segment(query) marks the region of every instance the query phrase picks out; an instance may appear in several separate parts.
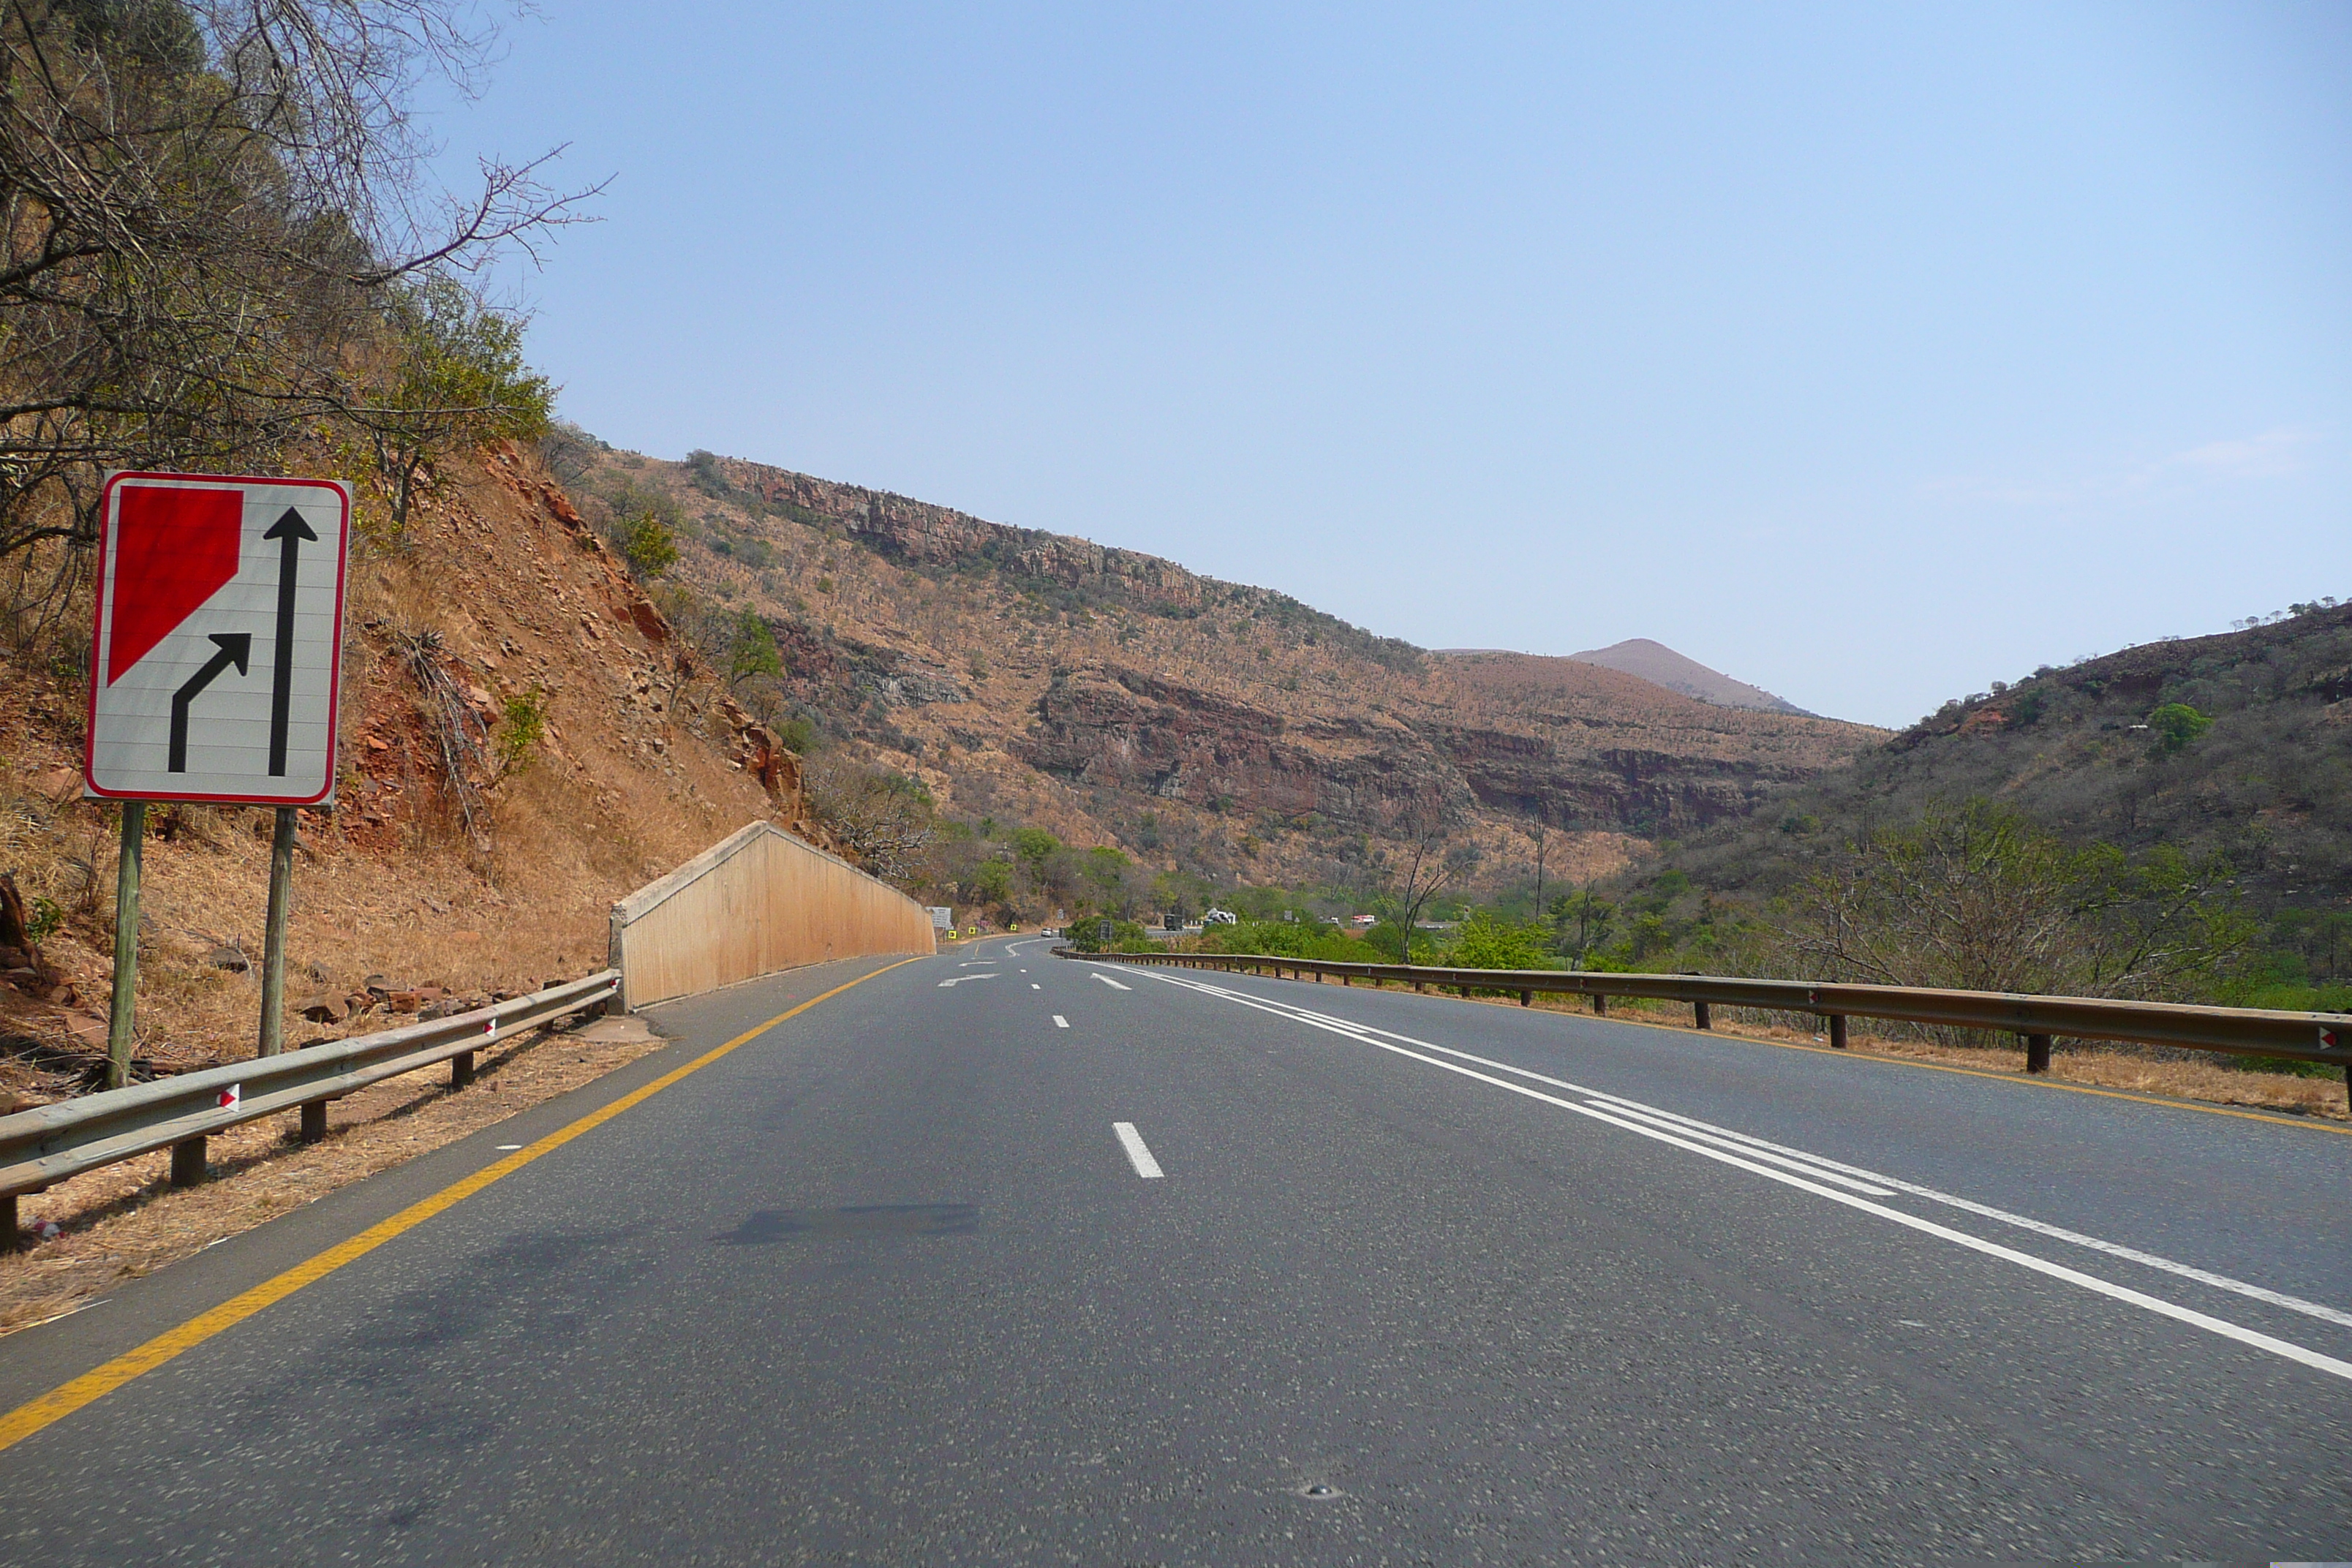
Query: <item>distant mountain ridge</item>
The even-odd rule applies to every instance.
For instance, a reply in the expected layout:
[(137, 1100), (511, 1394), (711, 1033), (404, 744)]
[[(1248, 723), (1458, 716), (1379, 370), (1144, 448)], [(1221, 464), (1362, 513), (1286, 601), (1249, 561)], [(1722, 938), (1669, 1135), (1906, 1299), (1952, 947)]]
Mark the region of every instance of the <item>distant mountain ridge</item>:
[(1719, 706), (1748, 709), (1805, 717), (1819, 717), (1776, 695), (1706, 667), (1650, 638), (1632, 638), (1604, 647), (1569, 655), (1572, 659), (1631, 674), (1685, 695)]
[(1533, 830), (1557, 833), (1549, 865), (1604, 875), (1646, 839), (1748, 815), (1769, 797), (1883, 743), (1885, 731), (1769, 710), (1705, 702), (1626, 672), (1576, 660), (1507, 655), (1444, 658), (1349, 625), (1282, 594), (1199, 575), (1172, 562), (1076, 538), (999, 524), (950, 508), (706, 452), (675, 464), (575, 439), (559, 458), (582, 507), (604, 525), (651, 511), (670, 519), (679, 552), (656, 597), (689, 635), (719, 655), (748, 618), (765, 625), (782, 670), (741, 687), (753, 706), (866, 749), (955, 812), (1043, 826), (1070, 843), (1119, 845), (1151, 865), (1297, 885), (1364, 879), (1413, 812), (1440, 810), (1499, 866), (1534, 865)]

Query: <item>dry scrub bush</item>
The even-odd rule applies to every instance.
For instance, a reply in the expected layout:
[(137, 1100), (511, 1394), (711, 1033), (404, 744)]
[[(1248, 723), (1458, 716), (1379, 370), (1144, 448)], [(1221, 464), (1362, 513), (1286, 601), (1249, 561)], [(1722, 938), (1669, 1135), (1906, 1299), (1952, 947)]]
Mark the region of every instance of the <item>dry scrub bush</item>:
[[(1874, 831), (1855, 843), (1833, 865), (1805, 879), (1790, 896), (1778, 960), (1785, 972), (1829, 981), (2004, 993), (2164, 1000), (2210, 999), (2229, 984), (2251, 952), (2256, 928), (2235, 910), (2228, 865), (2215, 858), (2196, 864), (2162, 846), (2134, 860), (2106, 845), (2074, 849), (2018, 814), (1976, 800), (1956, 806), (1935, 802), (1909, 826)], [(1983, 1031), (1933, 1029), (1922, 1033), (1952, 1043), (1982, 1039)]]

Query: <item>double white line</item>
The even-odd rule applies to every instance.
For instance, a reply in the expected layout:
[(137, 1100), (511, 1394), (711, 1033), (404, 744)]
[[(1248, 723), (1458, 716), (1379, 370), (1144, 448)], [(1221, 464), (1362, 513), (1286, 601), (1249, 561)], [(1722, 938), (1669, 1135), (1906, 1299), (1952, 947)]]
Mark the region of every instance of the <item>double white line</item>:
[[(2343, 1326), (2352, 1326), (2352, 1314), (1847, 1164), (1486, 1058), (1183, 976), (1146, 969), (1149, 977), (1297, 1022), (1600, 1121), (1804, 1191), (1885, 1220), (2352, 1382), (2352, 1363), (1875, 1202), (1902, 1192)], [(1549, 1086), (1541, 1089), (1496, 1073)]]

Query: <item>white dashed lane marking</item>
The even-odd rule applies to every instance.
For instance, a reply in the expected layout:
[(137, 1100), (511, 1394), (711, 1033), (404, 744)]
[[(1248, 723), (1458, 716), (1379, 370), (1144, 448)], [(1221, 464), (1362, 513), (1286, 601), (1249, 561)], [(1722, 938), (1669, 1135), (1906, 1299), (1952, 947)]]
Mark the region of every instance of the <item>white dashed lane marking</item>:
[(1113, 1124), (1113, 1130), (1139, 1177), (1149, 1180), (1164, 1178), (1165, 1173), (1132, 1123), (1118, 1122)]

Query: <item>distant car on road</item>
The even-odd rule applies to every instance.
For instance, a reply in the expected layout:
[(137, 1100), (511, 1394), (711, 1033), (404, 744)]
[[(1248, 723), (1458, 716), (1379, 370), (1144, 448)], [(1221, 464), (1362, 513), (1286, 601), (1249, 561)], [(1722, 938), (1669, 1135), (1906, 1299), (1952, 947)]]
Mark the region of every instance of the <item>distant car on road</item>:
[(1213, 908), (1204, 911), (1202, 919), (1204, 926), (1211, 924), (1235, 925), (1239, 923), (1239, 917), (1232, 912)]

